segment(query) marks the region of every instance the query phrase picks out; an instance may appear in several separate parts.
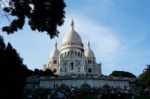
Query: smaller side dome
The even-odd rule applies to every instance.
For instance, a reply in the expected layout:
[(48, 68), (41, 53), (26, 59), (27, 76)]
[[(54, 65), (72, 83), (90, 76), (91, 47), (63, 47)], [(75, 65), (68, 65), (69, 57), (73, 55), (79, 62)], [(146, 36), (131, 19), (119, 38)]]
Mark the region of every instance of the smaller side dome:
[(93, 52), (90, 47), (90, 43), (88, 41), (88, 48), (85, 50), (84, 55), (85, 53), (85, 57), (89, 57), (94, 58), (95, 56)]
[(60, 53), (58, 49), (57, 48), (57, 41), (55, 44), (55, 48), (51, 51), (49, 59), (56, 58), (58, 58)]

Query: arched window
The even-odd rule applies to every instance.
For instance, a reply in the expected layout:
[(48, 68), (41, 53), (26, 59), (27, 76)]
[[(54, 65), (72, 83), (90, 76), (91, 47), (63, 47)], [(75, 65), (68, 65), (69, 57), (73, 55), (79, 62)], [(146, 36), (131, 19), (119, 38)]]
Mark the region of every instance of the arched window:
[(80, 56), (80, 52), (78, 52), (78, 56)]
[(71, 70), (73, 70), (73, 67), (74, 63), (72, 62), (70, 63), (71, 67)]
[(57, 64), (57, 60), (53, 60), (53, 64)]
[(77, 55), (77, 51), (75, 51), (75, 55)]
[(92, 71), (92, 69), (90, 67), (88, 70), (88, 73), (91, 73)]
[(88, 60), (88, 64), (91, 64), (91, 60)]

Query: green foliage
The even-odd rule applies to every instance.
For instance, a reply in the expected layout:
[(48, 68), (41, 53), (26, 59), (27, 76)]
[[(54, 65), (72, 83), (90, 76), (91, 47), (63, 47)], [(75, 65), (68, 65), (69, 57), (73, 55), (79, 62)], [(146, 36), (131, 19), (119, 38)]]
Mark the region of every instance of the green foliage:
[(135, 96), (135, 98), (133, 99), (150, 99), (150, 96)]
[(24, 66), (23, 61), (22, 59), (17, 52), (12, 46), (9, 42), (7, 45), (7, 47), (5, 44), (1, 36), (0, 38), (0, 67), (1, 65), (0, 74), (1, 81), (0, 84), (0, 98), (3, 99), (5, 96), (5, 98), (11, 96), (11, 98), (18, 99), (21, 97), (22, 91), (24, 89), (26, 82), (26, 76), (30, 75), (29, 71), (25, 65)]
[(4, 50), (5, 48), (5, 46), (4, 41), (2, 36), (0, 36), (0, 50)]
[(35, 69), (34, 68), (33, 75), (38, 76), (44, 76), (44, 71), (43, 70)]
[(110, 75), (110, 76), (119, 77), (123, 77), (136, 78), (136, 76), (129, 72), (123, 71), (113, 71)]
[(45, 71), (38, 69), (34, 69), (34, 72), (33, 70), (32, 75), (37, 76), (55, 76), (53, 72), (49, 69), (46, 69)]
[(142, 74), (140, 74), (140, 75), (138, 79), (138, 80), (140, 83), (141, 84), (147, 87), (150, 87), (150, 65), (147, 65), (147, 66), (144, 70)]
[(22, 99), (29, 99), (27, 97), (28, 95), (32, 95), (32, 99), (48, 99), (47, 96), (51, 94), (51, 90), (49, 89), (44, 89), (41, 88), (32, 90), (26, 89), (24, 92), (24, 98)]
[(44, 72), (44, 76), (54, 76), (54, 74), (50, 69), (46, 69)]
[(80, 90), (81, 96), (83, 97), (87, 95), (88, 95), (88, 92), (89, 94), (91, 89), (90, 85), (86, 84), (82, 84), (84, 85), (81, 85)]
[[(40, 32), (47, 32), (50, 37), (53, 38), (53, 37), (58, 35), (58, 33), (57, 26), (61, 26), (63, 24), (65, 15), (64, 9), (66, 5), (65, 6), (64, 0), (9, 0), (9, 6), (4, 8), (3, 10), (11, 16), (15, 17), (15, 19), (11, 22), (9, 26), (5, 26), (1, 29), (9, 34), (13, 33), (19, 29), (22, 29), (24, 25), (25, 21), (25, 19), (28, 19), (28, 24), (32, 30), (37, 30)], [(0, 1), (0, 2), (4, 2), (2, 1)]]

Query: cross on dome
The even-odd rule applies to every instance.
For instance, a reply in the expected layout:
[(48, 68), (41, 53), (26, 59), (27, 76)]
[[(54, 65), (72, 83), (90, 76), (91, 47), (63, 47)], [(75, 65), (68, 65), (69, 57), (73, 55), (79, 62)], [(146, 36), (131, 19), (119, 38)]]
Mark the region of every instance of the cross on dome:
[(90, 42), (88, 40), (88, 49), (90, 49)]
[(55, 43), (55, 49), (57, 49), (57, 40)]
[(74, 30), (74, 20), (72, 18), (71, 25), (71, 29)]

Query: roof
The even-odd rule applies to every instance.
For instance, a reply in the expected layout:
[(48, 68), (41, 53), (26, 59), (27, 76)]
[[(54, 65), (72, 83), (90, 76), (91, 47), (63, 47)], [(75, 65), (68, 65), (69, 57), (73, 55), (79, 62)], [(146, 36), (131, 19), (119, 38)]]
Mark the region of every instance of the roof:
[(85, 53), (84, 53), (86, 57), (90, 57), (94, 58), (95, 57), (93, 52), (91, 48), (90, 47), (90, 43), (88, 41), (88, 47), (85, 51)]
[(74, 22), (72, 19), (71, 26), (71, 30), (65, 34), (65, 35), (62, 42), (63, 45), (67, 43), (76, 44), (82, 44), (82, 41), (80, 36), (74, 29)]

